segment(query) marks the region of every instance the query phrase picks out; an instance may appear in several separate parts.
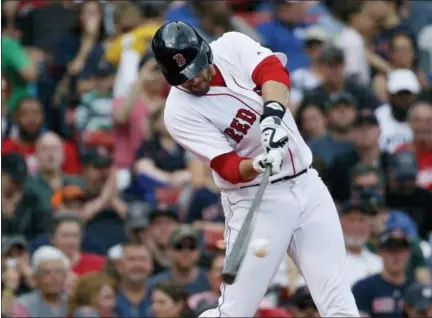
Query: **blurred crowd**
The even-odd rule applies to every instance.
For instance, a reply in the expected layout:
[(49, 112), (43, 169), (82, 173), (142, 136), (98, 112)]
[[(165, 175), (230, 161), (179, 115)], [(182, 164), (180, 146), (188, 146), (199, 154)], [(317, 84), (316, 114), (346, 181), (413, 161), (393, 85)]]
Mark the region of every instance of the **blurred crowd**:
[[(328, 186), (338, 206), (347, 250), (347, 274), (359, 309), (364, 317), (432, 317), (432, 58), (432, 2), (399, 0), (349, 1), (324, 0), (320, 1), (263, 0), (189, 1), (6, 0), (1, 2), (2, 143), (1, 148), (1, 265), (2, 317), (196, 317), (206, 309), (217, 306), (224, 256), (224, 216), (210, 170), (171, 138), (163, 123), (164, 102), (170, 89), (148, 47), (156, 30), (166, 21), (180, 20), (191, 24), (210, 42), (229, 31), (241, 32), (273, 50), (287, 54), (291, 83), (290, 108), (304, 137), (314, 154), (314, 165)], [(257, 313), (256, 317), (320, 317), (305, 281), (288, 256), (281, 265)]]

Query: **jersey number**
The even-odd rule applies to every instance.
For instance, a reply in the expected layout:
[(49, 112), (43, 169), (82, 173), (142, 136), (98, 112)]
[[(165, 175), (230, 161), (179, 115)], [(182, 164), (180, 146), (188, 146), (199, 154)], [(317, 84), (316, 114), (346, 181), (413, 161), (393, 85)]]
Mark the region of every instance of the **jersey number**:
[(250, 128), (256, 120), (256, 115), (248, 109), (239, 109), (235, 117), (232, 121), (229, 127), (224, 130), (224, 133), (231, 137), (238, 144), (244, 137), (247, 133)]

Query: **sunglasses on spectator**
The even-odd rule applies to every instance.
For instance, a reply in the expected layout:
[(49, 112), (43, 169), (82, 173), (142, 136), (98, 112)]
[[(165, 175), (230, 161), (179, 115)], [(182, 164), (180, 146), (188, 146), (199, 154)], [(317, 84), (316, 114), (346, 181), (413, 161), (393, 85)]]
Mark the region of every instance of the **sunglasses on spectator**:
[(196, 250), (197, 248), (197, 243), (193, 241), (188, 241), (190, 242), (181, 242), (177, 244), (174, 244), (174, 249), (179, 251), (184, 250)]

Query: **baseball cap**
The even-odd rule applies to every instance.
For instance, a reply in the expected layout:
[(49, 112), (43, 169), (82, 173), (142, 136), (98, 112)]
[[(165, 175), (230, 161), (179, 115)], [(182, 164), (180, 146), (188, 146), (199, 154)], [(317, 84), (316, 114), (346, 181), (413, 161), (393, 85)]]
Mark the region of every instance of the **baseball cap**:
[(341, 49), (334, 46), (327, 46), (329, 47), (325, 48), (321, 54), (320, 59), (321, 62), (326, 64), (330, 64), (343, 63), (345, 60), (344, 53)]
[(357, 127), (363, 125), (372, 125), (374, 126), (379, 125), (378, 121), (375, 115), (372, 110), (366, 108), (359, 111), (353, 124)]
[(78, 308), (72, 313), (72, 318), (99, 318), (100, 316), (98, 312), (94, 307), (87, 306), (83, 306)]
[(389, 165), (393, 170), (395, 175), (398, 180), (411, 180), (416, 178), (417, 172), (417, 161), (414, 152), (407, 150), (402, 150), (394, 153), (390, 156), (389, 161)]
[(173, 232), (170, 238), (170, 244), (173, 245), (179, 244), (184, 239), (188, 238), (192, 239), (196, 241), (198, 240), (198, 235), (196, 231), (194, 230), (192, 226), (185, 224), (183, 225), (182, 225), (177, 229)]
[(179, 221), (178, 209), (175, 206), (167, 204), (159, 204), (159, 205), (151, 210), (149, 214), (149, 220), (151, 224), (156, 218), (161, 217), (168, 217), (176, 221)]
[(360, 200), (351, 199), (343, 203), (340, 207), (340, 215), (346, 215), (351, 213), (354, 211), (360, 211), (362, 214), (367, 215), (375, 215), (378, 211), (366, 201)]
[(355, 107), (356, 105), (355, 99), (354, 99), (353, 95), (347, 92), (340, 92), (342, 93), (332, 94), (329, 96), (329, 100), (327, 101), (326, 106), (329, 109), (334, 106), (338, 105), (342, 106)]
[(403, 91), (408, 91), (414, 94), (418, 94), (420, 92), (421, 88), (420, 84), (415, 74), (412, 70), (406, 69), (396, 69), (388, 74), (387, 85), (387, 89), (390, 94), (394, 94)]
[(388, 249), (393, 250), (391, 249), (409, 248), (411, 244), (411, 241), (409, 235), (402, 229), (392, 229), (386, 231), (380, 235), (379, 243), (379, 247), (384, 249)]
[(51, 203), (52, 209), (56, 210), (60, 205), (66, 201), (73, 201), (77, 200), (84, 201), (86, 200), (86, 195), (84, 190), (80, 187), (76, 185), (68, 185), (56, 191), (53, 195), (51, 199)]
[(25, 159), (18, 153), (14, 152), (9, 152), (2, 156), (1, 164), (1, 168), (2, 172), (7, 174), (14, 182), (20, 183), (26, 180), (28, 175), (28, 171)]
[(24, 237), (20, 235), (12, 235), (14, 236), (7, 237), (3, 237), (2, 240), (1, 245), (2, 253), (6, 254), (9, 253), (10, 249), (13, 247), (19, 247), (25, 250), (29, 249), (28, 248), (28, 243)]
[(428, 286), (418, 283), (414, 283), (406, 290), (404, 299), (405, 303), (414, 308), (418, 311), (422, 312), (427, 310), (432, 304), (432, 287)]
[(100, 61), (94, 71), (94, 75), (97, 77), (103, 77), (111, 75), (115, 73), (114, 67), (108, 62), (104, 60), (103, 60), (101, 61)]
[(138, 202), (133, 202), (128, 205), (128, 209), (126, 214), (126, 218), (125, 225), (128, 230), (132, 230), (144, 228), (148, 227), (149, 221), (149, 214), (151, 209), (150, 205), (144, 202), (136, 201)]
[(112, 158), (111, 154), (107, 148), (102, 146), (96, 146), (94, 147), (90, 147), (85, 150), (82, 159), (83, 164), (92, 164), (96, 166), (97, 167), (106, 167), (111, 165), (112, 163)]
[(315, 41), (323, 42), (327, 42), (328, 40), (328, 35), (325, 29), (319, 26), (315, 25), (308, 28), (306, 31), (304, 38), (305, 43)]

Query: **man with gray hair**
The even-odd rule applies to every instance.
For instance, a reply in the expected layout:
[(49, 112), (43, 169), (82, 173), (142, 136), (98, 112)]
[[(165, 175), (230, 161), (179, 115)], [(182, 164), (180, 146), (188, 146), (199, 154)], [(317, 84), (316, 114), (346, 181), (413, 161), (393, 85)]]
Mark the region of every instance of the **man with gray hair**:
[(67, 298), (64, 289), (66, 278), (70, 265), (66, 256), (57, 248), (49, 246), (42, 246), (35, 251), (32, 260), (32, 267), (35, 284), (35, 290), (18, 298), (13, 310), (13, 317), (65, 317), (67, 314)]

